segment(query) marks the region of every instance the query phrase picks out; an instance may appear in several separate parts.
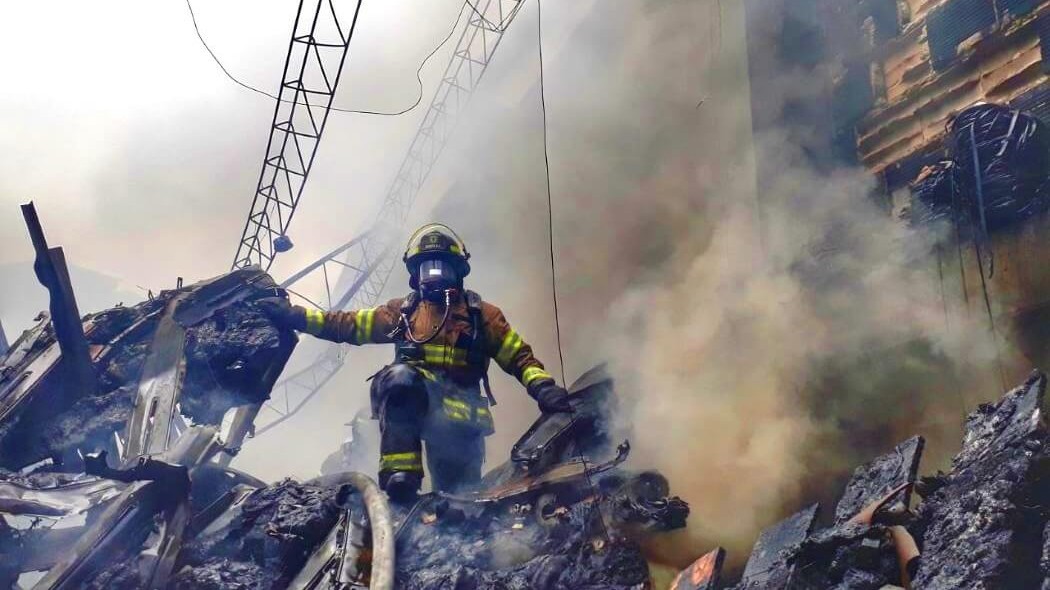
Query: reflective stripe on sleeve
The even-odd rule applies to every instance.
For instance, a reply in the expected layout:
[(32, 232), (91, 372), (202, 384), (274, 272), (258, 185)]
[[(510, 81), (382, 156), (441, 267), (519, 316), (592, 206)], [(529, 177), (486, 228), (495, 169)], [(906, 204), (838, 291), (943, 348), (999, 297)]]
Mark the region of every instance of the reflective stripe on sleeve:
[(372, 333), (374, 322), (374, 318), (376, 310), (374, 308), (357, 311), (355, 321), (356, 326), (355, 341), (358, 344), (364, 344), (372, 341)]
[(405, 471), (419, 472), (423, 472), (421, 453), (417, 452), (406, 452), (402, 453), (382, 454), (380, 460), (380, 471), (388, 471), (407, 472)]
[(520, 335), (514, 329), (509, 329), (504, 338), (501, 346), (495, 358), (498, 364), (505, 367), (511, 362), (523, 345), (523, 341)]
[(306, 321), (306, 332), (316, 336), (320, 334), (324, 328), (325, 320), (324, 315), (321, 311), (313, 309), (305, 309)]
[(523, 371), (521, 378), (521, 382), (526, 386), (538, 379), (549, 379), (553, 380), (553, 377), (546, 371), (542, 368), (535, 366), (530, 366)]

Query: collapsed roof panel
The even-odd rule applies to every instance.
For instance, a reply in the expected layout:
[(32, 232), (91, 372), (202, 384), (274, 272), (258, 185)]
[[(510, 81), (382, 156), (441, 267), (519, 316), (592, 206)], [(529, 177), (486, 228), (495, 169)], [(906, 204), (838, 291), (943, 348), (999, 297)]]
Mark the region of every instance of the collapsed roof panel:
[(899, 444), (890, 452), (856, 469), (836, 507), (835, 522), (841, 524), (853, 518), (871, 503), (881, 499), (893, 490), (901, 490), (901, 501), (906, 505), (911, 491), (903, 486), (914, 482), (917, 475), (925, 440), (920, 436), (915, 436)]

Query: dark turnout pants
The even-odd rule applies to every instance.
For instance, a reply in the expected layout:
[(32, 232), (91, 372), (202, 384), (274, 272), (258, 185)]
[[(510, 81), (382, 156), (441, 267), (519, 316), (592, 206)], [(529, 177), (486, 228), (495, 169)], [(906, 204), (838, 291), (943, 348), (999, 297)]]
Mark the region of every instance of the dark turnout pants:
[(380, 486), (384, 488), (392, 474), (400, 472), (413, 472), (423, 475), (422, 446), (425, 433), (427, 465), (432, 479), (433, 490), (453, 492), (480, 481), (484, 454), (484, 437), (482, 433), (467, 429), (434, 427), (435, 420), (427, 420), (428, 413), (441, 410), (433, 407), (434, 392), (428, 390), (428, 379), (415, 368), (405, 363), (395, 363), (386, 367), (375, 376), (371, 388), (371, 398), (373, 409), (380, 422)]

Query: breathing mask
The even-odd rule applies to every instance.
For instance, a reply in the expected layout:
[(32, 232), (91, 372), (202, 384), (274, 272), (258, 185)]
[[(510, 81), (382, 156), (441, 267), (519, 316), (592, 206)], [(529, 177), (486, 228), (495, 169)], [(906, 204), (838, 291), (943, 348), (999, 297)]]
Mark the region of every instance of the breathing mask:
[(442, 302), (446, 299), (445, 291), (459, 288), (461, 279), (453, 262), (437, 258), (433, 258), (421, 261), (418, 267), (418, 282), (420, 293), (427, 300)]

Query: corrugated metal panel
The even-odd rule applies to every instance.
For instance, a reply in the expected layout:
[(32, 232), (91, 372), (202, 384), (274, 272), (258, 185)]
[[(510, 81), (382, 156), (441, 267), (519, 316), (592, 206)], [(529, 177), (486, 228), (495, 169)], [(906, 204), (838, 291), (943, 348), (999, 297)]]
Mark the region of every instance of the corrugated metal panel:
[(958, 45), (975, 34), (993, 28), (997, 22), (995, 9), (991, 0), (951, 0), (930, 12), (926, 22), (927, 38), (930, 49), (931, 64), (935, 70), (943, 70), (956, 59)]
[(1029, 13), (1041, 4), (1043, 0), (997, 0), (997, 5), (1001, 11), (1016, 17), (1022, 16)]
[(1018, 96), (1009, 102), (1010, 106), (1017, 109), (1031, 113), (1044, 122), (1050, 124), (1050, 83), (1045, 83)]

